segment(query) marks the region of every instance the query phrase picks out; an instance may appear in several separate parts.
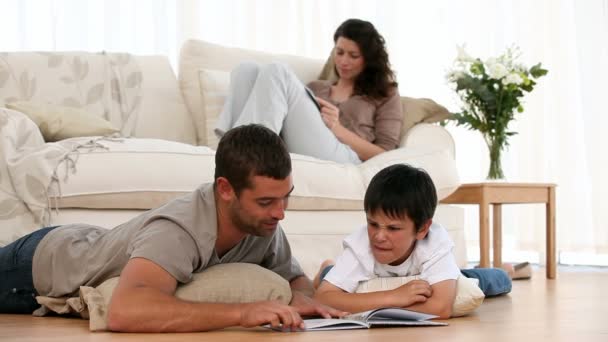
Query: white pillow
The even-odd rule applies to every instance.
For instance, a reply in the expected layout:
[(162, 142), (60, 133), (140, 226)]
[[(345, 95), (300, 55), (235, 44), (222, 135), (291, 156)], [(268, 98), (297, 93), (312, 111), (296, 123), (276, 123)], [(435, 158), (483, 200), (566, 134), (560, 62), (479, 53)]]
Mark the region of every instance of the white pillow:
[(214, 129), (218, 119), (219, 115), (222, 110), (229, 90), (230, 80), (230, 72), (219, 70), (199, 69), (199, 78), (201, 97), (201, 110), (205, 120), (205, 125), (206, 145), (216, 150), (219, 140), (214, 133)]
[[(478, 286), (478, 279), (468, 278), (461, 275), (457, 280), (457, 293), (453, 304), (451, 317), (459, 317), (469, 314), (482, 304), (485, 296)], [(376, 278), (360, 283), (355, 293), (366, 293), (371, 292), (391, 290), (396, 288), (418, 278), (417, 276), (410, 276), (406, 277), (382, 277)]]

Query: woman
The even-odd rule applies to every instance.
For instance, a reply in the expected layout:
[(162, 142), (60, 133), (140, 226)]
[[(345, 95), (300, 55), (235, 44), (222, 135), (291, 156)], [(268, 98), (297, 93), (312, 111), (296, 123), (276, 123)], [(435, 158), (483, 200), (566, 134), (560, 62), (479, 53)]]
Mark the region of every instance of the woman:
[(263, 66), (251, 63), (240, 64), (231, 74), (231, 89), (215, 130), (219, 137), (230, 128), (250, 123), (263, 124), (282, 136), (290, 152), (343, 163), (360, 163), (380, 153), (398, 147), (402, 121), (402, 108), (394, 74), (390, 67), (383, 37), (377, 31), (371, 23), (356, 19), (349, 19), (340, 25), (333, 36), (335, 45), (333, 56), (338, 81), (313, 81), (307, 89), (288, 68), (280, 64), (270, 64)]

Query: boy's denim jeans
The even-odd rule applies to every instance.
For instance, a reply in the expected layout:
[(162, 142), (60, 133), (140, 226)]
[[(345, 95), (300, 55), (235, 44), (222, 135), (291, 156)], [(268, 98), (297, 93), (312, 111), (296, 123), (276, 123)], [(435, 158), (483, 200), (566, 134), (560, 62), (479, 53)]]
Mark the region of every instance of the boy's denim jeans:
[[(497, 268), (477, 268), (475, 269), (464, 269), (460, 271), (466, 278), (475, 278), (479, 280), (479, 286), (486, 297), (495, 296), (508, 293), (511, 291), (512, 281), (508, 275), (504, 270)], [(323, 269), (320, 275), (321, 280), (326, 276), (333, 266), (332, 264)]]
[(34, 287), (32, 271), (32, 263), (35, 250), (39, 243), (46, 234), (56, 227), (48, 227), (36, 231), (21, 238), (4, 247), (0, 247), (0, 313), (15, 313), (30, 314), (40, 306), (35, 299), (38, 294)]
[(461, 270), (461, 273), (468, 278), (475, 278), (479, 280), (479, 287), (483, 292), (486, 297), (496, 296), (508, 293), (511, 291), (512, 285), (512, 281), (507, 272), (499, 268), (475, 268), (473, 269), (465, 269)]

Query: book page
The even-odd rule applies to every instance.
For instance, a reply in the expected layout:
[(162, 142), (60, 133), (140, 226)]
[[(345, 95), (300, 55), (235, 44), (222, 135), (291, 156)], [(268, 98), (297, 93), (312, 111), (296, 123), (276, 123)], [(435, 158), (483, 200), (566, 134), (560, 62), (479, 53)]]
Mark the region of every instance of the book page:
[(367, 324), (363, 322), (355, 320), (339, 319), (305, 319), (304, 322), (305, 326), (305, 330), (315, 330), (319, 331), (324, 330), (338, 330), (351, 329), (370, 328)]
[(423, 313), (421, 313), (404, 309), (398, 308), (385, 308), (383, 309), (378, 309), (368, 314), (368, 319), (385, 319), (404, 320), (408, 320), (419, 321), (433, 319), (439, 316)]

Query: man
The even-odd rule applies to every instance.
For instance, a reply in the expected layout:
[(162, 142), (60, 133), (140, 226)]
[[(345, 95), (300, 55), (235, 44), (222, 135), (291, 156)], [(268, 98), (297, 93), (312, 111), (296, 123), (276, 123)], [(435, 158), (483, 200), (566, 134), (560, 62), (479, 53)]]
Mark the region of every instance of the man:
[[(221, 139), (216, 154), (215, 180), (213, 184), (204, 184), (192, 193), (149, 211), (111, 230), (82, 224), (76, 224), (41, 229), (0, 249), (0, 313), (30, 313), (36, 308), (35, 295), (57, 297), (74, 295), (82, 285), (95, 286), (112, 277), (121, 275), (108, 308), (108, 325), (111, 330), (130, 332), (173, 332), (214, 330), (230, 326), (252, 327), (268, 323), (290, 329), (304, 327), (300, 315), (338, 316), (345, 314), (310, 300), (314, 288), (292, 255), (286, 236), (278, 224), (283, 218), (289, 196), (293, 189), (290, 157), (280, 137), (268, 129), (257, 124), (232, 129)], [(290, 306), (274, 302), (258, 302), (242, 304), (198, 303), (182, 301), (174, 296), (177, 284), (191, 281), (192, 275), (216, 264), (232, 262), (256, 263), (277, 273), (290, 282), (293, 296)]]

